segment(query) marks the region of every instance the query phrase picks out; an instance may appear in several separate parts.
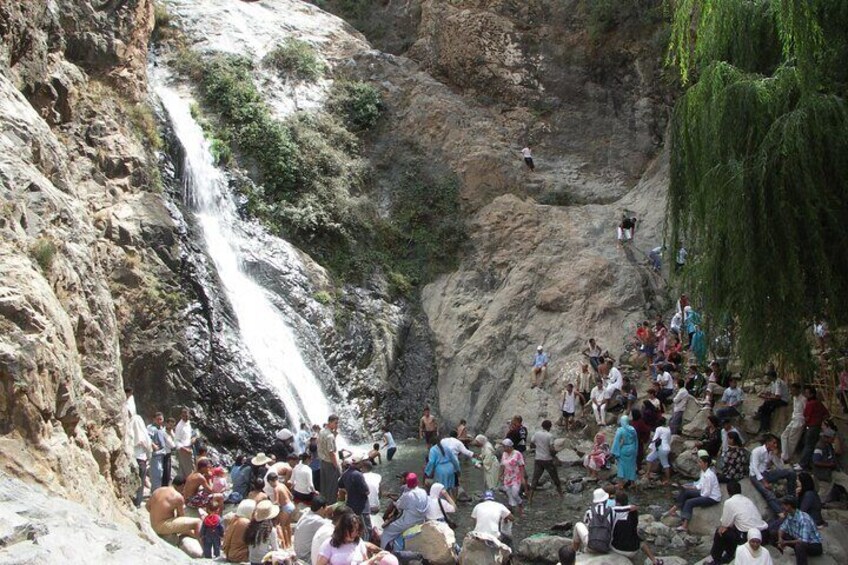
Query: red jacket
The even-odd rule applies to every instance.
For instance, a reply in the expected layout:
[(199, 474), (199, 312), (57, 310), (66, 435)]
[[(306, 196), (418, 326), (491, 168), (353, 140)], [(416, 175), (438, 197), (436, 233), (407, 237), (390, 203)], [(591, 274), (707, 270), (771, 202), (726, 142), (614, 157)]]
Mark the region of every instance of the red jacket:
[(820, 427), (825, 419), (829, 416), (829, 412), (825, 406), (816, 398), (807, 400), (804, 411), (805, 424), (809, 427)]

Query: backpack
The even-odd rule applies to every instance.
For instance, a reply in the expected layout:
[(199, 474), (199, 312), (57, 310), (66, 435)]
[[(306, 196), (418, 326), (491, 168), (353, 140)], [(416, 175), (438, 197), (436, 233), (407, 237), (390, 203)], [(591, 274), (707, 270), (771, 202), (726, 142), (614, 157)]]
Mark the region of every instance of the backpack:
[(599, 513), (597, 510), (597, 505), (593, 505), (590, 511), (590, 518), (588, 526), (588, 539), (587, 546), (589, 550), (598, 553), (608, 553), (610, 550), (610, 544), (612, 535), (611, 520), (611, 514), (612, 510), (605, 503)]

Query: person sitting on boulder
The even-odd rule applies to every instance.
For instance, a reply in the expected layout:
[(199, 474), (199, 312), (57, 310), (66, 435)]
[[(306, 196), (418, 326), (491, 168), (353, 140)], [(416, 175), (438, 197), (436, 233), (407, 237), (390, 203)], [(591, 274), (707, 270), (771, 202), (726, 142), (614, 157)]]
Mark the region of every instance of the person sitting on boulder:
[(211, 465), (208, 459), (203, 458), (197, 460), (196, 470), (187, 476), (185, 482), (184, 495), (186, 498), (186, 505), (193, 508), (206, 508), (213, 500), (213, 496), (219, 496), (222, 502), (224, 498), (220, 495), (215, 495), (210, 482), (211, 474)]
[(593, 445), (591, 451), (584, 456), (583, 464), (589, 471), (591, 475), (591, 479), (596, 481), (599, 480), (598, 474), (601, 469), (605, 468), (607, 460), (610, 455), (610, 448), (606, 441), (606, 437), (603, 432), (599, 432), (595, 436)]
[(486, 490), (483, 495), (481, 502), (476, 505), (472, 511), (471, 517), (476, 521), (472, 531), (483, 534), (487, 534), (505, 543), (509, 544), (510, 541), (506, 535), (502, 533), (506, 522), (514, 522), (514, 517), (507, 507), (495, 500), (495, 496), (492, 490)]
[(228, 562), (235, 563), (240, 563), (248, 560), (248, 547), (244, 540), (244, 534), (249, 524), (254, 511), (256, 507), (255, 501), (247, 499), (240, 502), (235, 513), (226, 527), (222, 544), (222, 549)]
[(756, 529), (750, 529), (747, 534), (747, 542), (736, 548), (734, 560), (735, 565), (773, 565), (773, 561), (768, 550), (762, 548), (762, 535), (760, 531)]
[(698, 481), (690, 485), (684, 485), (678, 496), (676, 503), (668, 512), (669, 515), (675, 515), (678, 507), (680, 507), (680, 515), (683, 523), (676, 529), (682, 532), (688, 532), (688, 524), (692, 517), (695, 508), (712, 506), (721, 502), (721, 491), (715, 471), (712, 467), (712, 461), (708, 454), (705, 450), (700, 450), (698, 454), (701, 473)]
[(419, 487), (418, 476), (414, 473), (406, 473), (406, 489), (400, 496), (394, 506), (397, 510), (402, 512), (399, 517), (394, 520), (384, 528), (381, 538), (381, 546), (384, 550), (409, 528), (425, 522), (430, 499), (427, 493)]
[(597, 426), (606, 426), (606, 409), (608, 400), (606, 397), (602, 381), (598, 379), (595, 386), (590, 393), (590, 401), (596, 422)]
[(703, 565), (711, 565), (729, 563), (732, 559), (737, 547), (745, 543), (749, 531), (754, 530), (758, 531), (767, 529), (768, 525), (762, 518), (761, 514), (752, 500), (741, 494), (741, 484), (736, 481), (731, 481), (726, 485), (729, 497), (724, 503), (720, 523), (714, 534), (709, 560)]
[(185, 499), (183, 495), (185, 480), (182, 476), (177, 476), (173, 481), (171, 486), (164, 486), (157, 489), (152, 493), (147, 502), (146, 507), (149, 513), (151, 527), (159, 536), (180, 535), (198, 538), (202, 522), (199, 518), (185, 517)]
[(731, 378), (729, 382), (729, 386), (725, 389), (720, 401), (714, 413), (721, 419), (729, 419), (740, 416), (739, 407), (740, 409), (744, 398), (742, 390), (737, 385), (737, 379)]
[(779, 377), (773, 364), (769, 364), (769, 368), (766, 373), (770, 380), (770, 385), (768, 390), (759, 395), (765, 400), (757, 411), (753, 418), (760, 421), (760, 424), (758, 433), (769, 431), (771, 427), (771, 417), (774, 411), (781, 407), (788, 405), (790, 398), (790, 391), (785, 381)]
[(764, 444), (753, 449), (751, 453), (749, 470), (751, 483), (766, 500), (772, 511), (778, 516), (782, 511), (784, 506), (774, 493), (773, 483), (782, 480), (787, 480), (787, 492), (795, 493), (796, 481), (796, 473), (790, 469), (783, 468), (778, 453), (778, 438), (768, 433), (764, 438)]
[(592, 504), (586, 512), (583, 521), (574, 524), (572, 546), (575, 551), (583, 551), (600, 554), (607, 554), (611, 551), (612, 529), (612, 508), (608, 505), (609, 495), (603, 488), (598, 488), (593, 491)]
[(793, 496), (785, 496), (781, 501), (783, 511), (785, 518), (779, 529), (777, 547), (782, 554), (786, 548), (794, 548), (796, 565), (806, 565), (809, 557), (823, 556), (822, 538), (812, 518), (804, 512), (798, 509), (797, 499)]
[(611, 548), (612, 552), (632, 559), (640, 548), (653, 565), (663, 565), (663, 560), (656, 557), (648, 544), (641, 539), (638, 533), (639, 512), (637, 506), (629, 504), (629, 498), (625, 490), (619, 489), (615, 496), (615, 505), (612, 509), (612, 527)]
[(718, 457), (721, 446), (721, 441), (720, 420), (714, 415), (709, 415), (707, 419), (707, 425), (701, 438), (696, 442), (695, 447), (699, 449), (704, 449), (709, 453), (712, 458)]
[(749, 471), (750, 463), (750, 453), (744, 447), (738, 433), (732, 431), (728, 433), (728, 447), (724, 455), (719, 478), (720, 483), (743, 480)]
[(535, 388), (541, 386), (544, 382), (547, 373), (547, 369), (549, 361), (549, 356), (544, 351), (542, 345), (539, 345), (535, 354), (532, 366), (533, 380), (531, 388)]

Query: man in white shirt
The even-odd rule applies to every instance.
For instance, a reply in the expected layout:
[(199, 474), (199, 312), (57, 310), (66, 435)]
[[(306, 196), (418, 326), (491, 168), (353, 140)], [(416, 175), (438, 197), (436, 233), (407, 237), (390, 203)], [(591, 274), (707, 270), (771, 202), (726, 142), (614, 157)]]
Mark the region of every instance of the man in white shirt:
[(607, 365), (609, 370), (607, 384), (605, 390), (605, 396), (608, 402), (617, 396), (618, 396), (623, 386), (623, 377), (619, 369), (615, 367), (612, 360), (608, 358)]
[(456, 430), (452, 430), (449, 436), (442, 439), (440, 443), (443, 448), (452, 450), (458, 459), (459, 459), (461, 455), (464, 456), (470, 460), (474, 457), (474, 453), (468, 449), (462, 441), (458, 439)]
[(190, 413), (188, 408), (182, 408), (180, 415), (180, 419), (175, 428), (174, 433), (174, 441), (176, 448), (179, 469), (178, 470), (178, 476), (186, 478), (194, 471), (194, 463), (192, 441), (192, 427), (190, 421)]
[(737, 547), (746, 542), (749, 529), (764, 531), (769, 527), (763, 519), (754, 502), (741, 494), (741, 485), (736, 481), (728, 481), (727, 488), (729, 497), (724, 503), (720, 524), (715, 533), (711, 550), (711, 558), (714, 563), (727, 563), (732, 560)]
[(787, 492), (794, 493), (796, 485), (796, 473), (790, 469), (783, 468), (778, 453), (778, 438), (768, 433), (764, 438), (764, 444), (752, 450), (750, 457), (749, 471), (752, 484), (765, 499), (773, 512), (778, 515), (783, 511), (781, 502), (774, 493), (772, 483), (785, 479), (787, 483)]
[(669, 424), (672, 434), (680, 435), (683, 424), (683, 419), (689, 398), (689, 393), (685, 386), (685, 381), (682, 379), (678, 379), (677, 383), (678, 389), (673, 398), (672, 404), (673, 406), (673, 413)]
[(773, 364), (769, 364), (768, 374), (770, 381), (769, 389), (759, 396), (765, 400), (753, 417), (760, 422), (758, 434), (769, 430), (771, 426), (771, 418), (774, 411), (781, 407), (788, 405), (790, 398), (790, 392), (788, 387), (783, 379), (779, 378)]
[(527, 166), (529, 170), (534, 171), (535, 169), (534, 161), (533, 161), (531, 149), (528, 147), (524, 147), (521, 151), (522, 155)]
[(792, 382), (791, 389), (793, 408), (791, 419), (781, 435), (782, 460), (784, 463), (788, 462), (792, 454), (796, 449), (803, 435), (805, 428), (804, 407), (805, 409), (807, 398), (803, 393), (800, 384)]
[(673, 366), (667, 364), (664, 368), (662, 373), (657, 376), (657, 383), (660, 387), (656, 394), (658, 398), (663, 404), (674, 395), (674, 379), (670, 372)]
[(364, 478), (369, 488), (369, 494), (368, 498), (371, 515), (379, 514), (380, 508), (380, 498), (382, 477), (379, 473), (373, 472), (371, 462), (367, 460), (360, 463), (360, 468)]
[(528, 503), (532, 502), (534, 492), (543, 473), (547, 471), (556, 488), (561, 498), (563, 493), (554, 458), (553, 441), (553, 437), (550, 431), (553, 423), (549, 420), (544, 420), (541, 425), (542, 429), (535, 432), (531, 439), (531, 444), (536, 450), (534, 464), (534, 470), (528, 497)]
[(303, 512), (296, 524), (293, 536), (293, 545), (297, 558), (307, 563), (311, 562), (312, 548), (312, 543), (318, 530), (323, 526), (328, 525), (332, 526), (332, 522), (326, 516), (331, 512), (323, 498), (319, 495), (314, 497), (308, 511)]
[(597, 425), (602, 426), (606, 425), (606, 411), (607, 399), (605, 395), (604, 389), (600, 380), (598, 380), (595, 387), (592, 390), (590, 394), (590, 401), (595, 417)]
[(502, 522), (507, 521), (514, 521), (514, 517), (507, 507), (502, 504), (495, 501), (494, 493), (491, 491), (486, 491), (483, 495), (483, 501), (476, 505), (473, 510), (471, 516), (475, 521), (475, 526), (473, 530), (480, 533), (488, 534), (496, 538), (500, 539)]

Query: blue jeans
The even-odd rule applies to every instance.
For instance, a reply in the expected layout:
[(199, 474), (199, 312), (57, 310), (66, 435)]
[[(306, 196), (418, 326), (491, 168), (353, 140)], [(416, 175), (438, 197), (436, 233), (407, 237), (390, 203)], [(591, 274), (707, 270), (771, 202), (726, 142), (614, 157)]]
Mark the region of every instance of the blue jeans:
[(151, 493), (162, 486), (164, 467), (164, 462), (165, 454), (153, 454), (151, 459), (149, 468), (151, 484)]
[[(764, 473), (762, 477), (770, 483), (785, 479), (787, 480), (787, 492), (794, 493), (796, 485), (796, 476), (795, 472), (789, 469), (775, 469)], [(763, 496), (770, 508), (776, 515), (782, 512), (782, 504), (774, 493), (772, 489), (768, 489), (763, 485), (761, 481), (752, 476), (750, 478), (751, 482), (758, 492)]]
[(680, 513), (681, 518), (688, 521), (692, 518), (694, 508), (699, 507), (706, 507), (718, 504), (718, 501), (708, 497), (701, 496), (699, 489), (694, 489), (684, 488), (679, 494), (677, 498), (677, 506), (681, 508)]
[(217, 536), (207, 536), (202, 539), (203, 557), (206, 558), (218, 557), (221, 553), (221, 539)]

